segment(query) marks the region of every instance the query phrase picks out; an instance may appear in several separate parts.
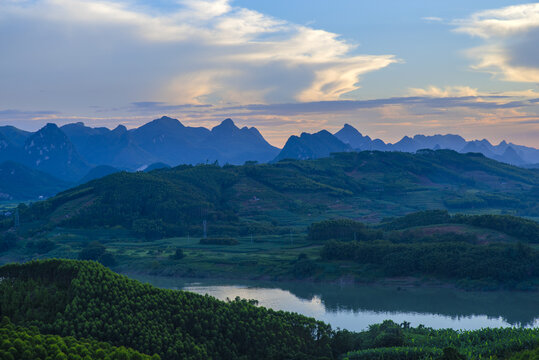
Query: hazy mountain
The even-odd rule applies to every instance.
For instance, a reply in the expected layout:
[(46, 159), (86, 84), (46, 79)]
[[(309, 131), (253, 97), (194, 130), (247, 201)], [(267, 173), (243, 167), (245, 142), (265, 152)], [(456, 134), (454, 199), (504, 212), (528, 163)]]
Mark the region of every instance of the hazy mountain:
[(299, 136), (291, 136), (287, 141), (284, 147), (274, 160), (275, 161), (286, 159), (299, 159), (303, 160), (308, 159), (315, 159), (329, 156), (331, 153), (338, 152), (343, 152), (352, 150), (351, 146), (344, 143), (326, 130), (321, 131), (313, 134), (303, 133)]
[(517, 153), (524, 163), (539, 163), (539, 149), (524, 146), (511, 143), (507, 143), (503, 141), (496, 147), (502, 149), (508, 146), (512, 147)]
[(202, 127), (185, 127), (179, 120), (164, 116), (130, 131), (135, 142), (139, 146), (155, 158), (154, 162), (162, 162), (173, 165), (198, 163), (210, 160), (215, 161), (218, 157), (218, 153), (201, 143), (210, 134), (210, 130)]
[(399, 151), (414, 152), (421, 149), (448, 149), (458, 151), (466, 145), (466, 140), (458, 135), (447, 134), (447, 135), (438, 135), (427, 136), (423, 135), (416, 135), (412, 138), (406, 137), (391, 146), (392, 150)]
[(106, 128), (95, 128), (87, 127), (81, 122), (65, 125), (61, 128), (71, 140), (81, 155), (88, 163), (96, 165), (106, 165), (126, 169), (134, 170), (143, 165), (156, 161), (157, 159), (135, 143), (130, 132), (122, 125), (118, 125), (113, 131)]
[(267, 142), (256, 128), (252, 127), (248, 127), (238, 128), (231, 119), (225, 119), (222, 123), (211, 130), (211, 134), (206, 139), (207, 143), (219, 153), (219, 163), (243, 164), (246, 161), (252, 160), (262, 162), (268, 162), (275, 158), (280, 150)]
[(10, 161), (7, 161), (0, 164), (0, 200), (18, 200), (22, 201), (29, 200), (37, 200), (41, 197), (46, 198), (54, 195), (70, 187), (72, 184), (61, 180), (43, 172), (29, 168), (21, 164)]
[(510, 164), (519, 166), (524, 164), (524, 162), (520, 156), (519, 156), (514, 148), (508, 145), (502, 155), (496, 156), (498, 161), (504, 162)]
[(98, 179), (109, 175), (120, 171), (119, 169), (106, 165), (100, 165), (91, 169), (83, 178), (79, 180), (79, 183), (84, 183), (88, 182), (92, 180)]
[(69, 181), (76, 181), (86, 174), (90, 168), (86, 162), (81, 157), (67, 136), (59, 129), (57, 125), (50, 123), (26, 139), (24, 147), (25, 164), (41, 171), (53, 174), (57, 177)]
[(14, 146), (19, 147), (23, 147), (26, 140), (32, 133), (27, 131), (21, 130), (13, 126), (0, 126), (0, 135), (2, 135), (11, 142)]
[[(539, 163), (539, 150), (502, 141), (496, 146), (485, 140), (467, 141), (458, 135), (416, 135), (412, 137), (405, 136), (399, 141), (393, 144), (361, 134), (358, 130), (348, 124), (333, 135), (326, 131), (290, 137), (281, 151), (267, 142), (255, 127), (237, 127), (231, 119), (226, 119), (212, 129), (184, 126), (179, 120), (164, 116), (137, 128), (129, 130), (121, 124), (112, 130), (104, 127), (92, 128), (81, 122), (64, 125), (60, 128), (53, 124), (49, 124), (35, 133), (24, 131), (11, 126), (0, 126), (0, 161), (14, 161), (44, 172), (67, 181), (81, 181), (91, 169), (103, 165), (120, 170), (134, 171), (148, 168), (151, 164), (162, 163), (171, 165), (207, 163), (217, 161), (221, 164), (242, 164), (246, 161), (268, 162), (286, 158), (303, 159), (324, 157), (333, 152), (360, 150), (415, 152), (421, 149), (451, 149), (462, 153), (475, 152), (496, 160), (520, 166), (528, 166)], [(96, 168), (95, 174), (106, 168)]]
[(335, 133), (336, 137), (356, 150), (371, 150), (392, 151), (415, 152), (421, 149), (430, 149), (434, 150), (443, 149), (448, 149), (457, 151), (463, 153), (473, 152), (482, 154), (495, 160), (515, 165), (522, 166), (528, 164), (534, 164), (539, 162), (539, 150), (525, 146), (517, 145), (503, 141), (497, 145), (493, 145), (487, 139), (479, 140), (467, 141), (459, 135), (450, 134), (442, 135), (438, 134), (429, 136), (425, 135), (416, 135), (412, 137), (405, 136), (399, 141), (393, 144), (386, 144), (379, 139), (373, 140), (368, 136), (364, 136), (351, 125), (345, 124), (342, 129)]
[(24, 155), (22, 149), (16, 146), (11, 142), (10, 138), (6, 136), (0, 132), (0, 161), (23, 161)]
[(238, 128), (231, 119), (226, 119), (219, 125), (210, 130), (202, 127), (186, 127), (179, 120), (166, 117), (162, 117), (136, 129), (132, 130), (133, 138), (139, 146), (160, 161), (174, 166), (187, 163), (192, 164), (217, 161), (223, 163), (241, 164), (248, 160), (255, 160), (261, 162), (266, 162), (274, 158), (280, 150), (270, 145), (254, 127), (249, 127)]
[(364, 136), (356, 129), (349, 124), (345, 124), (341, 130), (334, 134), (334, 136), (344, 143), (350, 145), (353, 149), (358, 150), (379, 150), (383, 151), (388, 150), (388, 147), (382, 140), (378, 139), (373, 140), (368, 136)]
[(460, 152), (465, 153), (480, 153), (486, 156), (486, 157), (493, 158), (495, 157), (495, 153), (493, 151), (493, 146), (488, 140), (484, 139), (482, 140), (475, 140), (467, 142), (467, 143), (460, 151)]

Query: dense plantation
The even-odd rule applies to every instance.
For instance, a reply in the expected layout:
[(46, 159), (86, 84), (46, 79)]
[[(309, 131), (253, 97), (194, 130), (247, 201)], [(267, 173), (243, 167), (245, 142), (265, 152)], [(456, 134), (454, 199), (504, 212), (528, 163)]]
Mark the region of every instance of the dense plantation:
[(521, 289), (526, 289), (531, 286), (529, 280), (539, 278), (539, 252), (527, 246), (521, 244), (513, 245), (499, 244), (486, 246), (482, 245), (474, 245), (462, 242), (428, 243), (396, 244), (388, 242), (380, 242), (364, 243), (355, 241), (349, 242), (329, 241), (324, 247), (321, 253), (322, 258), (328, 260), (349, 260), (364, 264), (375, 265), (386, 276), (401, 276), (430, 275), (441, 279), (466, 280), (504, 283), (511, 288), (517, 286)]
[(5, 360), (37, 360), (56, 359), (60, 360), (69, 359), (91, 359), (114, 360), (157, 360), (161, 358), (157, 355), (149, 356), (125, 347), (114, 347), (107, 343), (93, 340), (79, 340), (73, 337), (62, 337), (55, 335), (46, 335), (40, 334), (38, 330), (34, 328), (29, 329), (11, 324), (8, 318), (5, 316), (0, 325), (0, 359)]
[[(455, 359), (504, 358), (522, 350), (532, 350), (539, 345), (539, 329), (488, 329), (473, 331), (435, 330), (423, 327), (411, 328), (408, 323), (398, 324), (388, 320), (363, 332), (335, 331), (328, 325), (300, 315), (270, 310), (253, 305), (250, 301), (238, 299), (225, 303), (210, 297), (180, 291), (158, 289), (116, 274), (96, 263), (65, 260), (48, 260), (6, 265), (0, 268), (0, 314), (11, 318), (16, 327), (4, 319), (0, 331), (4, 335), (0, 346), (5, 358), (37, 358), (32, 354), (55, 354), (57, 359), (68, 358), (135, 359), (150, 358), (123, 346), (148, 354), (157, 353), (151, 358), (178, 359), (408, 359), (414, 360), (437, 359)], [(515, 359), (526, 359), (527, 353), (515, 355)]]
[(43, 332), (79, 338), (92, 338), (119, 346), (127, 346), (148, 354), (158, 353), (163, 359), (229, 359), (234, 358), (257, 359), (261, 358), (274, 359), (286, 358), (305, 359), (332, 357), (332, 341), (333, 333), (328, 325), (303, 316), (256, 307), (245, 300), (237, 300), (225, 303), (210, 297), (181, 291), (163, 290), (137, 282), (116, 274), (96, 263), (61, 260), (50, 260), (20, 265), (6, 265), (0, 269), (0, 275), (3, 279), (0, 285), (0, 314), (9, 317), (14, 323), (26, 326), (36, 326)]

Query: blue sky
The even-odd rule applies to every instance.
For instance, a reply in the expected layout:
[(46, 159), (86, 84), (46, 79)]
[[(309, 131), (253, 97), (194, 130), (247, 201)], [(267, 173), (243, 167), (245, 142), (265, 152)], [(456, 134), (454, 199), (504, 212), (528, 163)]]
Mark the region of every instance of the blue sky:
[(326, 129), (336, 131), (345, 123), (350, 123), (364, 133), (390, 141), (412, 134), (458, 133), (469, 139), (486, 138), (496, 143), (502, 140), (539, 147), (539, 4), (515, 1), (365, 1), (197, 0), (163, 1), (119, 0), (2, 0), (0, 6), (0, 123), (33, 130), (48, 122), (64, 123), (82, 120), (89, 125), (114, 127), (120, 122), (131, 128), (164, 114), (177, 117), (186, 125), (211, 127), (226, 117), (232, 117), (240, 125), (256, 126), (274, 145), (281, 146), (289, 135)]

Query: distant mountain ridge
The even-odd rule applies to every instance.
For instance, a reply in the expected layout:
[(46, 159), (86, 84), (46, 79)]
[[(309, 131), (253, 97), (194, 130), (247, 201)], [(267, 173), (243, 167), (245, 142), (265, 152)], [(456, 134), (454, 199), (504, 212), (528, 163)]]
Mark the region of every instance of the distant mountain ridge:
[(303, 160), (327, 157), (332, 153), (351, 151), (352, 147), (348, 144), (344, 143), (326, 130), (321, 131), (313, 134), (303, 133), (299, 136), (291, 136), (286, 143), (283, 149), (275, 159), (276, 162), (284, 159), (296, 159)]
[(466, 153), (473, 152), (480, 153), (489, 158), (506, 163), (519, 166), (530, 166), (539, 163), (539, 150), (534, 148), (514, 144), (503, 141), (497, 145), (493, 145), (487, 139), (479, 140), (467, 141), (459, 135), (450, 134), (444, 135), (434, 135), (430, 136), (422, 135), (416, 135), (412, 137), (405, 136), (399, 141), (393, 144), (389, 143), (385, 143), (379, 139), (372, 140), (371, 138), (362, 134), (349, 124), (345, 124), (342, 129), (335, 133), (335, 137), (344, 143), (349, 145), (355, 150), (371, 150), (390, 151), (415, 152), (421, 149), (429, 149), (433, 150), (444, 149), (453, 150), (462, 153)]
[(129, 130), (122, 124), (111, 130), (104, 127), (91, 128), (81, 122), (68, 124), (59, 127), (51, 123), (32, 133), (9, 126), (0, 126), (0, 161), (12, 161), (33, 169), (41, 171), (67, 182), (73, 183), (94, 178), (100, 174), (107, 174), (113, 168), (119, 170), (136, 171), (160, 163), (175, 166), (182, 164), (212, 163), (216, 161), (221, 164), (242, 164), (247, 161), (269, 162), (276, 157), (280, 150), (267, 142), (255, 127), (238, 128), (231, 119), (226, 119), (219, 125), (211, 129), (185, 126), (179, 120), (164, 116), (137, 128)]
[(303, 133), (299, 136), (291, 136), (281, 150), (269, 144), (255, 127), (239, 127), (229, 118), (212, 128), (186, 126), (176, 119), (164, 116), (131, 130), (120, 124), (113, 130), (103, 127), (91, 128), (81, 122), (58, 126), (54, 124), (48, 124), (36, 132), (23, 131), (12, 126), (0, 126), (0, 161), (11, 161), (48, 174), (66, 183), (78, 183), (115, 170), (139, 171), (159, 163), (174, 167), (181, 164), (213, 163), (238, 165), (250, 161), (265, 163), (290, 159), (313, 159), (326, 157), (335, 152), (361, 151), (366, 150), (415, 152), (421, 149), (450, 149), (461, 153), (476, 152), (498, 161), (524, 167), (537, 167), (539, 163), (539, 149), (503, 142), (493, 146), (487, 139), (468, 141), (458, 135), (416, 135), (412, 137), (405, 136), (399, 141), (393, 144), (361, 134), (356, 128), (347, 123), (335, 135), (325, 130), (313, 134)]

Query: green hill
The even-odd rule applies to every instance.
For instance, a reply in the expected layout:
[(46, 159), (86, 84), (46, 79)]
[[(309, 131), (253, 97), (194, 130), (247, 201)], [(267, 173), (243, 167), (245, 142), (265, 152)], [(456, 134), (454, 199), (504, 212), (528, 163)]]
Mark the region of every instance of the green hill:
[(494, 161), (479, 154), (461, 154), (448, 150), (424, 150), (415, 154), (395, 152), (381, 152), (339, 153), (323, 159), (299, 161), (283, 161), (273, 164), (253, 164), (220, 167), (216, 165), (183, 166), (147, 173), (117, 173), (68, 190), (49, 200), (35, 204), (21, 213), (21, 221), (81, 228), (88, 227), (121, 226), (143, 236), (160, 237), (202, 233), (202, 220), (207, 220), (208, 230), (213, 236), (279, 233), (286, 232), (291, 228), (305, 229), (311, 221), (338, 216), (359, 219), (368, 222), (376, 222), (387, 216), (401, 216), (410, 212), (428, 209), (447, 209), (464, 212), (508, 212), (516, 215), (538, 217), (539, 205), (534, 199), (539, 190), (539, 171), (520, 168)]
[(43, 332), (80, 338), (91, 338), (118, 346), (127, 346), (148, 354), (158, 353), (163, 359), (313, 359), (325, 356), (332, 358), (331, 342), (333, 334), (329, 325), (304, 316), (257, 307), (245, 300), (237, 300), (226, 303), (211, 297), (182, 291), (162, 290), (118, 275), (96, 263), (64, 260), (49, 260), (18, 265), (13, 264), (0, 267), (0, 314), (7, 316), (17, 325), (36, 326)]

